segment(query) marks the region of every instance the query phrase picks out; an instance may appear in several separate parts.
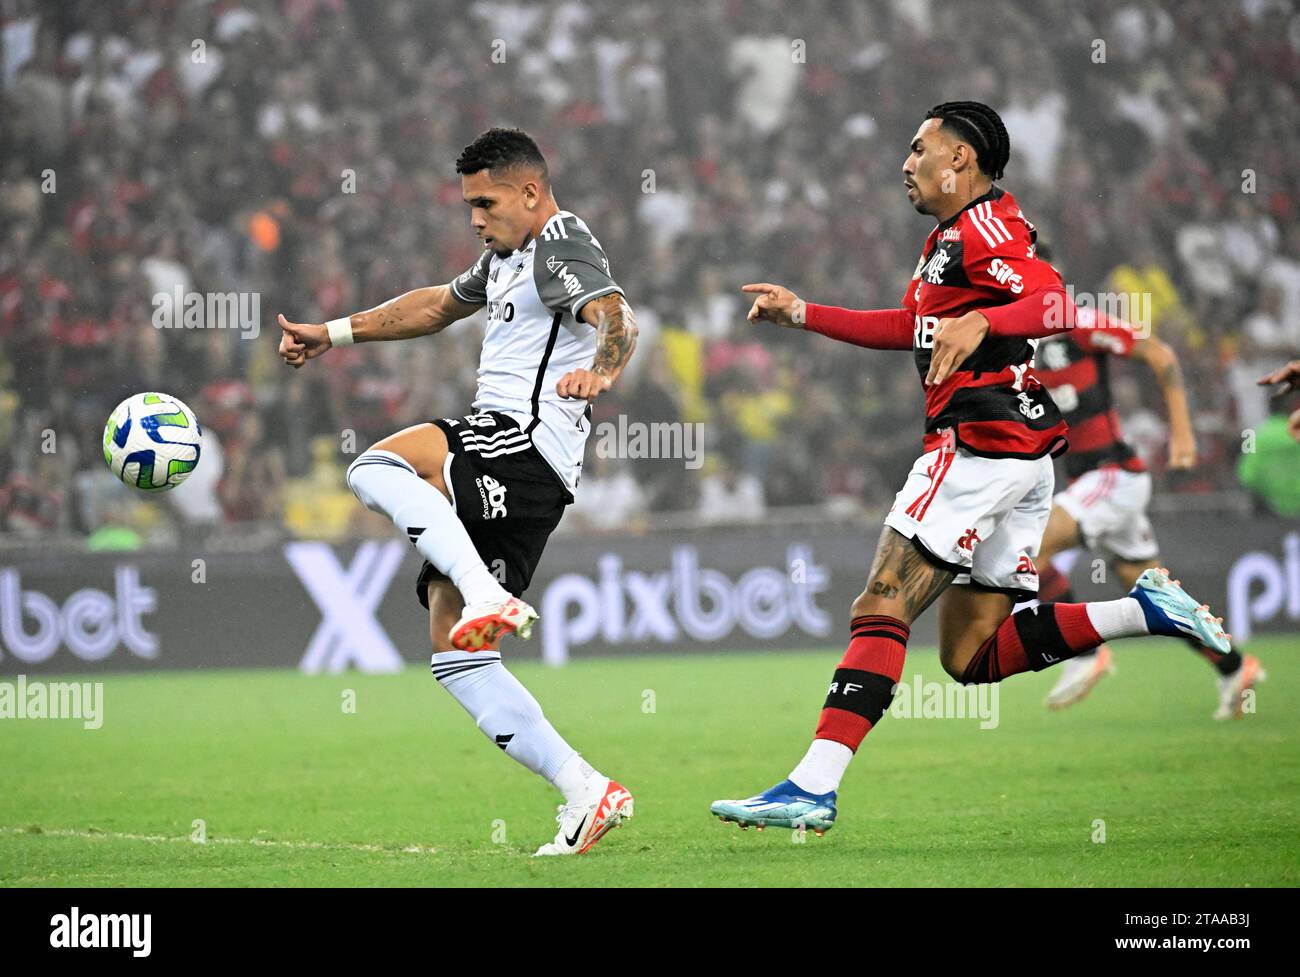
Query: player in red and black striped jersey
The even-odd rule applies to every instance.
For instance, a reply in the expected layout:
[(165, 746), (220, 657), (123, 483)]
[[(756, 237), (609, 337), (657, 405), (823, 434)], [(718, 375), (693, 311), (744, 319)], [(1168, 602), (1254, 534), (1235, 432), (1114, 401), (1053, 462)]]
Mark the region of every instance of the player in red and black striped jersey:
[(1035, 231), (1012, 196), (996, 184), (1010, 156), (1009, 136), (996, 112), (979, 102), (948, 102), (932, 108), (912, 139), (902, 175), (915, 210), (935, 218), (900, 308), (860, 312), (806, 303), (788, 289), (768, 283), (744, 286), (755, 298), (748, 318), (811, 330), (866, 348), (911, 351), (926, 395), (923, 451), (885, 521), (866, 589), (852, 605), (851, 642), (833, 678), (812, 745), (786, 781), (748, 799), (715, 801), (713, 814), (744, 825), (799, 826), (823, 831), (835, 821), (835, 792), (854, 752), (888, 707), (900, 677), (911, 623), (938, 599), (941, 661), (949, 674), (965, 683), (984, 683), (1056, 664), (1122, 635), (1190, 633), (1211, 646), (1226, 643), (1216, 619), (1162, 574), (1147, 574), (1124, 599), (1087, 603), (1045, 603), (1013, 613), (1014, 600), (1034, 597), (1039, 586), (1034, 562), (1050, 512), (1054, 480), (1052, 457), (1066, 449), (1067, 424), (1032, 369), (1035, 340), (1068, 326), (1073, 309), (1057, 272), (1035, 254)]
[[(1105, 557), (1124, 590), (1131, 587), (1142, 572), (1159, 564), (1157, 545), (1146, 510), (1151, 494), (1151, 479), (1142, 460), (1124, 439), (1110, 389), (1110, 362), (1115, 356), (1143, 361), (1152, 371), (1165, 397), (1170, 429), (1168, 467), (1172, 470), (1190, 470), (1196, 463), (1196, 444), (1180, 367), (1174, 350), (1155, 337), (1138, 335), (1132, 323), (1087, 307), (1076, 309), (1074, 328), (1039, 342), (1035, 359), (1035, 374), (1049, 391), (1070, 425), (1070, 451), (1062, 460), (1070, 485), (1056, 496), (1039, 556), (1041, 600), (1074, 602), (1068, 578), (1052, 566), (1052, 557), (1081, 545)], [(1247, 692), (1265, 675), (1257, 658), (1234, 650), (1221, 654), (1189, 639), (1190, 648), (1207, 658), (1218, 673), (1219, 706), (1214, 718), (1225, 719), (1243, 716)], [(1048, 707), (1062, 709), (1083, 699), (1113, 667), (1111, 650), (1104, 643), (1092, 652), (1071, 658), (1047, 698)], [(1048, 250), (1040, 244), (1038, 257), (1049, 260)]]
[[(1011, 194), (994, 185), (958, 213), (939, 223), (928, 237), (902, 302), (900, 321), (913, 326), (909, 345), (925, 390), (925, 449), (936, 447), (944, 429), (952, 429), (956, 444), (975, 455), (994, 458), (1012, 457), (1033, 459), (1066, 451), (1066, 423), (1030, 370), (1035, 341), (1014, 328), (1017, 315), (1040, 318), (1045, 296), (1063, 293), (1061, 281), (1052, 266), (1035, 258), (1035, 232)], [(957, 367), (950, 355), (942, 366), (937, 360), (933, 334), (941, 321), (973, 313), (989, 321), (989, 333)], [(815, 304), (808, 309), (808, 328), (834, 327), (837, 315)]]
[(925, 391), (925, 451), (939, 446), (948, 430), (955, 445), (980, 457), (1036, 459), (1066, 451), (1066, 423), (1031, 371), (1035, 343), (1068, 304), (1060, 277), (1050, 264), (1035, 258), (1035, 230), (1009, 192), (994, 185), (937, 225), (927, 239), (898, 310), (856, 311), (801, 302), (787, 290), (769, 284), (747, 285), (744, 290), (758, 295), (752, 320), (789, 304), (798, 325), (848, 343), (879, 349), (910, 350)]

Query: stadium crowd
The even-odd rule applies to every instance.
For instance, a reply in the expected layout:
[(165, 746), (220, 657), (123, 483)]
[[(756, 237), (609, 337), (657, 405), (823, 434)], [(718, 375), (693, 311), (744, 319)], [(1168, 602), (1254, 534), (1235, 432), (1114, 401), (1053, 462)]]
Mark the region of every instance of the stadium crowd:
[[(1164, 472), (1163, 403), (1138, 363), (1116, 367), (1115, 394), (1125, 428), (1157, 474), (1157, 493), (1233, 489), (1245, 431), (1266, 423), (1271, 403), (1253, 379), (1300, 353), (1300, 13), (1274, 0), (1049, 0), (979, 3), (975, 30), (967, 7), (922, 0), (865, 3), (707, 0), (683, 4), (581, 0), (363, 3), (340, 0), (0, 0), (3, 31), (0, 154), (0, 532), (30, 536), (61, 530), (94, 535), (129, 511), (140, 528), (159, 518), (200, 526), (271, 525), (302, 535), (345, 536), (367, 515), (347, 495), (341, 472), (354, 453), (408, 423), (466, 413), (474, 392), (478, 321), (427, 340), (338, 350), (296, 372), (278, 362), (276, 314), (318, 323), (460, 273), (477, 254), (453, 162), (460, 148), (488, 125), (518, 125), (536, 136), (549, 161), (558, 202), (590, 223), (638, 315), (642, 342), (627, 376), (596, 405), (595, 425), (617, 418), (703, 424), (705, 465), (589, 456), (572, 523), (597, 529), (649, 525), (663, 512), (694, 511), (704, 520), (757, 519), (770, 507), (886, 505), (919, 450), (922, 412), (918, 378), (905, 354), (861, 352), (815, 336), (747, 325), (740, 283), (776, 280), (815, 301), (864, 308), (897, 304), (930, 224), (906, 203), (899, 168), (924, 110), (945, 98), (978, 98), (1001, 110), (1013, 142), (1006, 180), (1077, 291), (1149, 294), (1153, 332), (1176, 348), (1187, 374), (1202, 460), (1193, 472)], [(98, 441), (105, 417), (123, 396), (153, 388), (185, 398), (212, 435), (206, 457), (166, 516), (132, 503), (102, 468)], [(239, 328), (158, 328), (177, 292), (252, 296), (253, 316)]]

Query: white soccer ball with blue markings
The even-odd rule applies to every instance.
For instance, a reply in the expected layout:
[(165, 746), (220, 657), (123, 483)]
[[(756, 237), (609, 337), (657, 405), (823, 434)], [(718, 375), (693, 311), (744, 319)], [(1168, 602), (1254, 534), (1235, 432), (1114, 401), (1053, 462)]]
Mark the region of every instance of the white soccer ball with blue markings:
[(147, 491), (162, 491), (171, 489), (183, 482), (199, 463), (202, 445), (202, 430), (192, 410), (180, 400), (163, 393), (147, 392), (134, 395), (121, 402), (111, 414), (105, 427), (103, 439), (104, 458), (113, 474), (126, 484)]

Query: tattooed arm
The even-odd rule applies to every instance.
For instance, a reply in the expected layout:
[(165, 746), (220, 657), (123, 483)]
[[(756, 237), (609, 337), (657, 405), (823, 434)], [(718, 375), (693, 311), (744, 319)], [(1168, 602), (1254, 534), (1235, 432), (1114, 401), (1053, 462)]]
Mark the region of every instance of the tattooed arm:
[(615, 292), (588, 301), (580, 310), (581, 318), (597, 328), (597, 349), (592, 368), (572, 371), (564, 375), (557, 383), (557, 393), (562, 397), (594, 401), (597, 396), (610, 388), (630, 358), (636, 346), (637, 330), (634, 314), (622, 295)]
[(1169, 463), (1170, 469), (1189, 469), (1195, 466), (1197, 451), (1182, 373), (1176, 354), (1166, 343), (1153, 337), (1136, 339), (1130, 355), (1147, 363), (1154, 373), (1164, 395), (1169, 415), (1170, 432)]
[(483, 305), (464, 302), (457, 298), (448, 284), (412, 290), (369, 310), (350, 316), (353, 338), (357, 342), (395, 340), (413, 338), (437, 333), (452, 323), (477, 311)]
[[(472, 314), (483, 305), (464, 302), (457, 298), (449, 284), (412, 290), (373, 308), (349, 317), (354, 342), (402, 340), (437, 333), (455, 321)], [(290, 322), (281, 314), (278, 319), (283, 331), (279, 352), (288, 364), (297, 367), (328, 350), (332, 346), (326, 324), (303, 324)]]

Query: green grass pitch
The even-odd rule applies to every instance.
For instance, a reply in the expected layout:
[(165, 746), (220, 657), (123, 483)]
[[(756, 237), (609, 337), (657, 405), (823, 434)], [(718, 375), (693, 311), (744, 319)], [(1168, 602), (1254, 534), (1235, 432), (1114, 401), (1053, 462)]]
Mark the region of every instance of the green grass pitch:
[[(104, 676), (104, 726), (89, 732), (77, 720), (0, 720), (0, 883), (7, 886), (490, 885), (578, 886), (846, 885), (1293, 886), (1300, 884), (1300, 709), (1300, 637), (1253, 641), (1270, 675), (1259, 691), (1256, 716), (1217, 724), (1212, 670), (1178, 643), (1156, 640), (1116, 642), (1118, 671), (1076, 708), (1052, 715), (1041, 705), (1054, 673), (1017, 677), (1001, 685), (997, 728), (982, 731), (975, 719), (885, 718), (864, 744), (840, 792), (840, 823), (823, 838), (775, 830), (742, 832), (709, 816), (709, 801), (758, 791), (783, 778), (805, 748), (839, 649), (822, 653), (697, 655), (577, 661), (565, 669), (515, 666), (558, 728), (600, 768), (623, 781), (636, 795), (637, 817), (580, 858), (533, 860), (530, 852), (554, 835), (555, 792), (499, 753), (421, 667), (393, 676), (305, 676), (285, 670)], [(911, 652), (903, 679), (944, 680), (932, 650)], [(204, 821), (207, 843), (191, 842), (196, 819)], [(344, 712), (345, 689), (355, 692), (355, 713)]]

